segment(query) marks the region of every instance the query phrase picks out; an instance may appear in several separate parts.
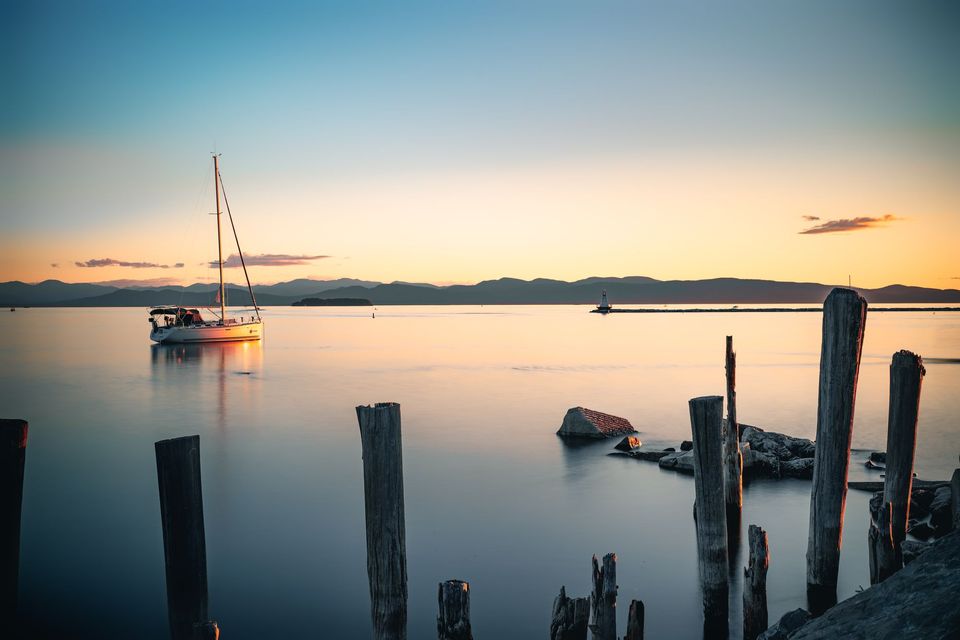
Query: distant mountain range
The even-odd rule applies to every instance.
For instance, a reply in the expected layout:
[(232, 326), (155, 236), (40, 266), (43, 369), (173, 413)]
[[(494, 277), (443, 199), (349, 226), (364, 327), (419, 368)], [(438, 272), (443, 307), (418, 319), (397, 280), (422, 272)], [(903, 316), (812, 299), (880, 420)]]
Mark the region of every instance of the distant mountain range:
[[(289, 305), (304, 298), (364, 298), (376, 305), (475, 304), (597, 304), (602, 289), (606, 289), (611, 304), (724, 304), (821, 303), (834, 285), (728, 278), (683, 281), (677, 280), (663, 281), (641, 276), (625, 277), (592, 277), (572, 282), (548, 279), (524, 280), (509, 278), (485, 281), (472, 285), (439, 286), (430, 284), (397, 282), (387, 284), (346, 278), (328, 281), (305, 279), (253, 287), (259, 306)], [(0, 306), (113, 307), (166, 305), (213, 306), (217, 284), (195, 284), (187, 286), (141, 287), (120, 287), (83, 283), (64, 283), (54, 279), (35, 284), (13, 281), (0, 283)], [(877, 289), (858, 289), (870, 303), (960, 303), (960, 290), (892, 285)], [(251, 302), (246, 287), (230, 283), (227, 287), (227, 300), (230, 305), (249, 306)]]

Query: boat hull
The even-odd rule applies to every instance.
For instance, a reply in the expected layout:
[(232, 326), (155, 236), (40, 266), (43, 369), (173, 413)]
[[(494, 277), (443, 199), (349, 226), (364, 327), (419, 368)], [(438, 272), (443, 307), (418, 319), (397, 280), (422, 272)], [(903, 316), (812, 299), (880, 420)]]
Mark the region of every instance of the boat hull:
[(263, 331), (263, 322), (231, 323), (226, 324), (208, 324), (188, 326), (181, 326), (159, 327), (150, 333), (150, 339), (157, 343), (168, 344), (208, 343), (224, 342), (253, 341), (262, 339)]

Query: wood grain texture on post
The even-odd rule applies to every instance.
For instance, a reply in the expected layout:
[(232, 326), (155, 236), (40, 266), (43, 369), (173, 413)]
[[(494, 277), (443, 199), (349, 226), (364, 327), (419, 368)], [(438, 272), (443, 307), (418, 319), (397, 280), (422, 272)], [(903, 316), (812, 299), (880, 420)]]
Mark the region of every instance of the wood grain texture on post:
[(755, 525), (750, 525), (748, 532), (749, 555), (748, 564), (744, 571), (743, 602), (743, 640), (754, 640), (768, 628), (768, 615), (766, 585), (766, 577), (769, 565), (769, 557), (767, 535), (763, 529)]
[(897, 550), (905, 538), (909, 511), (912, 482), (921, 386), (925, 371), (920, 357), (908, 351), (902, 350), (893, 355), (890, 367), (890, 389), (884, 489), (884, 501), (892, 503), (891, 528), (894, 544)]
[(449, 580), (439, 584), (438, 593), (438, 604), (439, 612), (437, 620), (437, 628), (438, 640), (473, 640), (470, 618), (470, 588), (468, 583), (460, 580)]
[(23, 481), (28, 430), (28, 422), (17, 419), (0, 419), (0, 621), (13, 621), (16, 615), (17, 607)]
[(586, 640), (587, 636), (590, 612), (590, 597), (574, 598), (568, 598), (562, 585), (559, 596), (554, 601), (549, 636), (550, 640)]
[(729, 509), (739, 511), (742, 507), (742, 455), (740, 450), (739, 431), (736, 408), (736, 354), (733, 348), (733, 336), (726, 336), (726, 355), (725, 360), (726, 382), (727, 417), (723, 430), (724, 481), (725, 501)]
[(644, 636), (644, 618), (645, 614), (643, 601), (639, 600), (631, 600), (628, 612), (626, 634), (622, 640), (643, 640)]
[(407, 580), (400, 405), (396, 403), (378, 403), (373, 406), (356, 406), (361, 438), (363, 465), (368, 574), (374, 640), (402, 640), (406, 638), (407, 616)]
[(807, 574), (808, 592), (836, 591), (844, 511), (857, 382), (867, 311), (867, 302), (853, 290), (836, 288), (828, 295), (823, 307), (815, 460), (812, 480), (807, 558)]
[(952, 508), (953, 528), (956, 530), (960, 530), (960, 468), (954, 470), (951, 480), (951, 490)]
[(616, 554), (611, 553), (605, 555), (600, 566), (595, 554), (592, 558), (592, 581), (593, 589), (591, 595), (591, 619), (590, 628), (593, 640), (617, 640), (616, 625), (616, 601), (617, 597), (616, 566), (617, 559)]
[(902, 562), (900, 555), (897, 551), (900, 543), (894, 543), (891, 526), (892, 504), (884, 501), (876, 510), (871, 509), (871, 520), (868, 532), (868, 552), (870, 581), (871, 585), (880, 583), (901, 568)]
[(726, 511), (723, 486), (721, 432), (723, 401), (722, 396), (707, 396), (689, 400), (693, 448), (693, 459), (696, 499), (695, 506), (699, 572), (703, 595), (705, 625), (710, 628), (726, 624), (728, 613), (728, 561)]
[(166, 584), (169, 626), (173, 640), (191, 640), (194, 636), (194, 624), (208, 619), (208, 592), (199, 444), (199, 435), (193, 435), (156, 442), (155, 447), (166, 569)]

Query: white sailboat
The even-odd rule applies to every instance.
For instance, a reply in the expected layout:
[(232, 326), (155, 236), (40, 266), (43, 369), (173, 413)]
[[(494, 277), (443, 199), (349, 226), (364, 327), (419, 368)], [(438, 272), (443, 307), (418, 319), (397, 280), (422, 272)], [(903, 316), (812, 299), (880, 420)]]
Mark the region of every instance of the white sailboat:
[(263, 335), (263, 325), (246, 268), (229, 205), (224, 191), (224, 199), (253, 306), (254, 315), (238, 318), (227, 318), (226, 313), (222, 250), (220, 192), (223, 185), (219, 170), (219, 155), (213, 154), (216, 209), (219, 274), (219, 286), (217, 298), (220, 313), (218, 319), (204, 320), (197, 308), (186, 308), (179, 305), (166, 305), (150, 308), (148, 320), (151, 324), (150, 339), (158, 343), (168, 344), (179, 343), (205, 343), (260, 340)]

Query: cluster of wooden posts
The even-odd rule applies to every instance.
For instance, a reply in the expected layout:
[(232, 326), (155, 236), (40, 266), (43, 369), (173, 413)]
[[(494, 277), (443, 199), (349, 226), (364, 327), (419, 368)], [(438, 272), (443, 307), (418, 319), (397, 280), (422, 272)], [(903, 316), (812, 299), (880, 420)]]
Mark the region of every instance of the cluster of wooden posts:
[[(867, 309), (866, 301), (853, 290), (834, 289), (824, 302), (816, 443), (807, 556), (807, 583), (810, 607), (816, 614), (835, 604), (856, 387)], [(689, 401), (692, 435), (696, 500), (694, 508), (705, 631), (709, 636), (726, 636), (728, 627), (728, 534), (739, 529), (742, 500), (742, 464), (736, 408), (735, 374), (736, 360), (731, 337), (726, 338), (726, 421), (723, 396), (698, 397)], [(400, 407), (396, 402), (356, 407), (362, 448), (368, 573), (373, 637), (377, 640), (404, 640), (407, 634), (407, 577)], [(164, 545), (169, 624), (173, 640), (219, 638), (218, 624), (208, 618), (206, 560), (198, 435), (159, 441), (155, 446)], [(924, 370), (919, 356), (900, 350), (891, 364), (890, 399), (884, 501), (870, 530), (871, 582), (881, 581), (902, 566), (899, 543), (906, 537), (920, 390)], [(0, 616), (12, 620), (16, 613), (20, 518), (27, 422), (3, 419), (0, 423), (0, 512), (0, 551), (5, 569), (0, 577)], [(583, 598), (568, 598), (563, 586), (553, 605), (550, 640), (585, 640), (589, 631), (594, 640), (616, 640), (616, 554), (608, 554), (599, 561), (593, 557), (592, 594)], [(743, 575), (743, 638), (753, 640), (767, 628), (766, 576), (769, 560), (766, 532), (757, 525), (749, 525), (749, 559)], [(472, 640), (469, 582), (450, 580), (438, 584), (437, 636), (439, 640)], [(643, 639), (644, 604), (637, 599), (630, 603), (625, 640)]]

